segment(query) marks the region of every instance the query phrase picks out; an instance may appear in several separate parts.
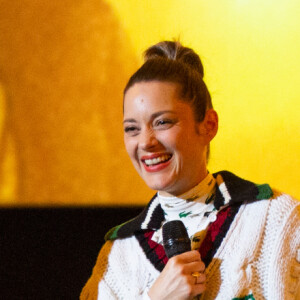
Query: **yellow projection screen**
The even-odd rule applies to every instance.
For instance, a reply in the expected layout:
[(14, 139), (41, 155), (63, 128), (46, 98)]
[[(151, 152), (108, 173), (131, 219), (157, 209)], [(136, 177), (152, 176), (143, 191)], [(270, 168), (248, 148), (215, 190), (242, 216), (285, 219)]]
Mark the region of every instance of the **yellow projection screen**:
[(120, 205), (145, 204), (153, 193), (145, 185), (135, 172), (123, 147), (122, 114), (122, 91), (128, 77), (142, 62), (142, 53), (148, 46), (161, 40), (179, 38), (184, 45), (192, 47), (200, 54), (205, 68), (205, 79), (220, 119), (219, 133), (211, 145), (210, 171), (229, 170), (244, 178), (260, 183), (268, 182), (271, 186), (300, 198), (299, 172), (300, 152), (299, 100), (300, 94), (300, 2), (296, 0), (234, 0), (187, 1), (171, 0), (159, 0), (147, 1), (134, 0), (120, 1), (116, 0), (56, 1), (27, 0), (22, 1), (0, 1), (0, 206)]

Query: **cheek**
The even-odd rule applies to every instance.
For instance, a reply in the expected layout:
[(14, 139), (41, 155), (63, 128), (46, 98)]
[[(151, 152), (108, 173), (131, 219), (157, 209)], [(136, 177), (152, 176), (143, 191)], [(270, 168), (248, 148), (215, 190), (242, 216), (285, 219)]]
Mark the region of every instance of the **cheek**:
[(189, 145), (187, 137), (185, 132), (181, 131), (174, 131), (176, 132), (168, 133), (167, 133), (163, 136), (161, 138), (162, 143), (166, 145), (165, 146), (175, 151), (179, 151), (180, 152), (189, 147)]
[(192, 135), (190, 135), (188, 131), (182, 131), (174, 135), (169, 136), (166, 140), (168, 141), (168, 146), (176, 153), (177, 153), (179, 159), (182, 160), (187, 160), (194, 159), (196, 154), (200, 150), (197, 141)]
[(134, 140), (124, 137), (124, 140), (125, 148), (130, 158), (133, 159), (135, 156), (135, 149), (136, 149)]
[(128, 154), (130, 154), (130, 140), (129, 142), (128, 137), (127, 139), (125, 135), (124, 137), (124, 142), (125, 148)]

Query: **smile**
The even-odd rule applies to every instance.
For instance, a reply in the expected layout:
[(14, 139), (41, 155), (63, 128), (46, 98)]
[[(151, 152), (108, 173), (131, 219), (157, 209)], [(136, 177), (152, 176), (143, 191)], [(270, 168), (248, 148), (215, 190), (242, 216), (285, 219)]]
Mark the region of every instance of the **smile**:
[(144, 160), (145, 164), (148, 166), (156, 165), (160, 163), (168, 161), (171, 157), (171, 155), (167, 154), (165, 155), (163, 155), (152, 159), (148, 159)]
[(147, 172), (152, 173), (158, 172), (166, 168), (171, 162), (172, 155), (170, 154), (154, 154), (154, 155), (146, 157), (145, 156), (141, 158), (142, 162), (144, 167)]

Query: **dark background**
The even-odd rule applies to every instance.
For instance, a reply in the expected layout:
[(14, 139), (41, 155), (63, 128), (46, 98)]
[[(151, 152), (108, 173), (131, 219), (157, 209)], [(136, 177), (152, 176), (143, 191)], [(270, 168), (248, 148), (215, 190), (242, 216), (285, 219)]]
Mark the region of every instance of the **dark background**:
[(0, 299), (78, 299), (82, 288), (90, 276), (99, 251), (104, 242), (104, 235), (110, 228), (134, 217), (141, 211), (143, 207), (106, 207), (88, 208), (18, 208), (0, 209)]

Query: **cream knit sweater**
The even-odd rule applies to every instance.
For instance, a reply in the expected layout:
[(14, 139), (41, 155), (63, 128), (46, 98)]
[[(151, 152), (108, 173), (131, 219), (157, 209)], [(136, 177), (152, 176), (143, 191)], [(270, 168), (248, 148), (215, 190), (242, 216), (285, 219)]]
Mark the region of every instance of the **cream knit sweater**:
[[(283, 194), (275, 194), (272, 199), (259, 201), (242, 205), (214, 257), (206, 269), (207, 281), (207, 289), (200, 299), (205, 300), (215, 299), (220, 300), (242, 299), (269, 300), (285, 300), (300, 299), (300, 203), (294, 200), (290, 196)], [(81, 300), (101, 299), (106, 300), (121, 299), (125, 300), (138, 299), (149, 299), (147, 292), (160, 273), (151, 263), (140, 246), (135, 236), (106, 242), (99, 255), (91, 277), (82, 291)]]

